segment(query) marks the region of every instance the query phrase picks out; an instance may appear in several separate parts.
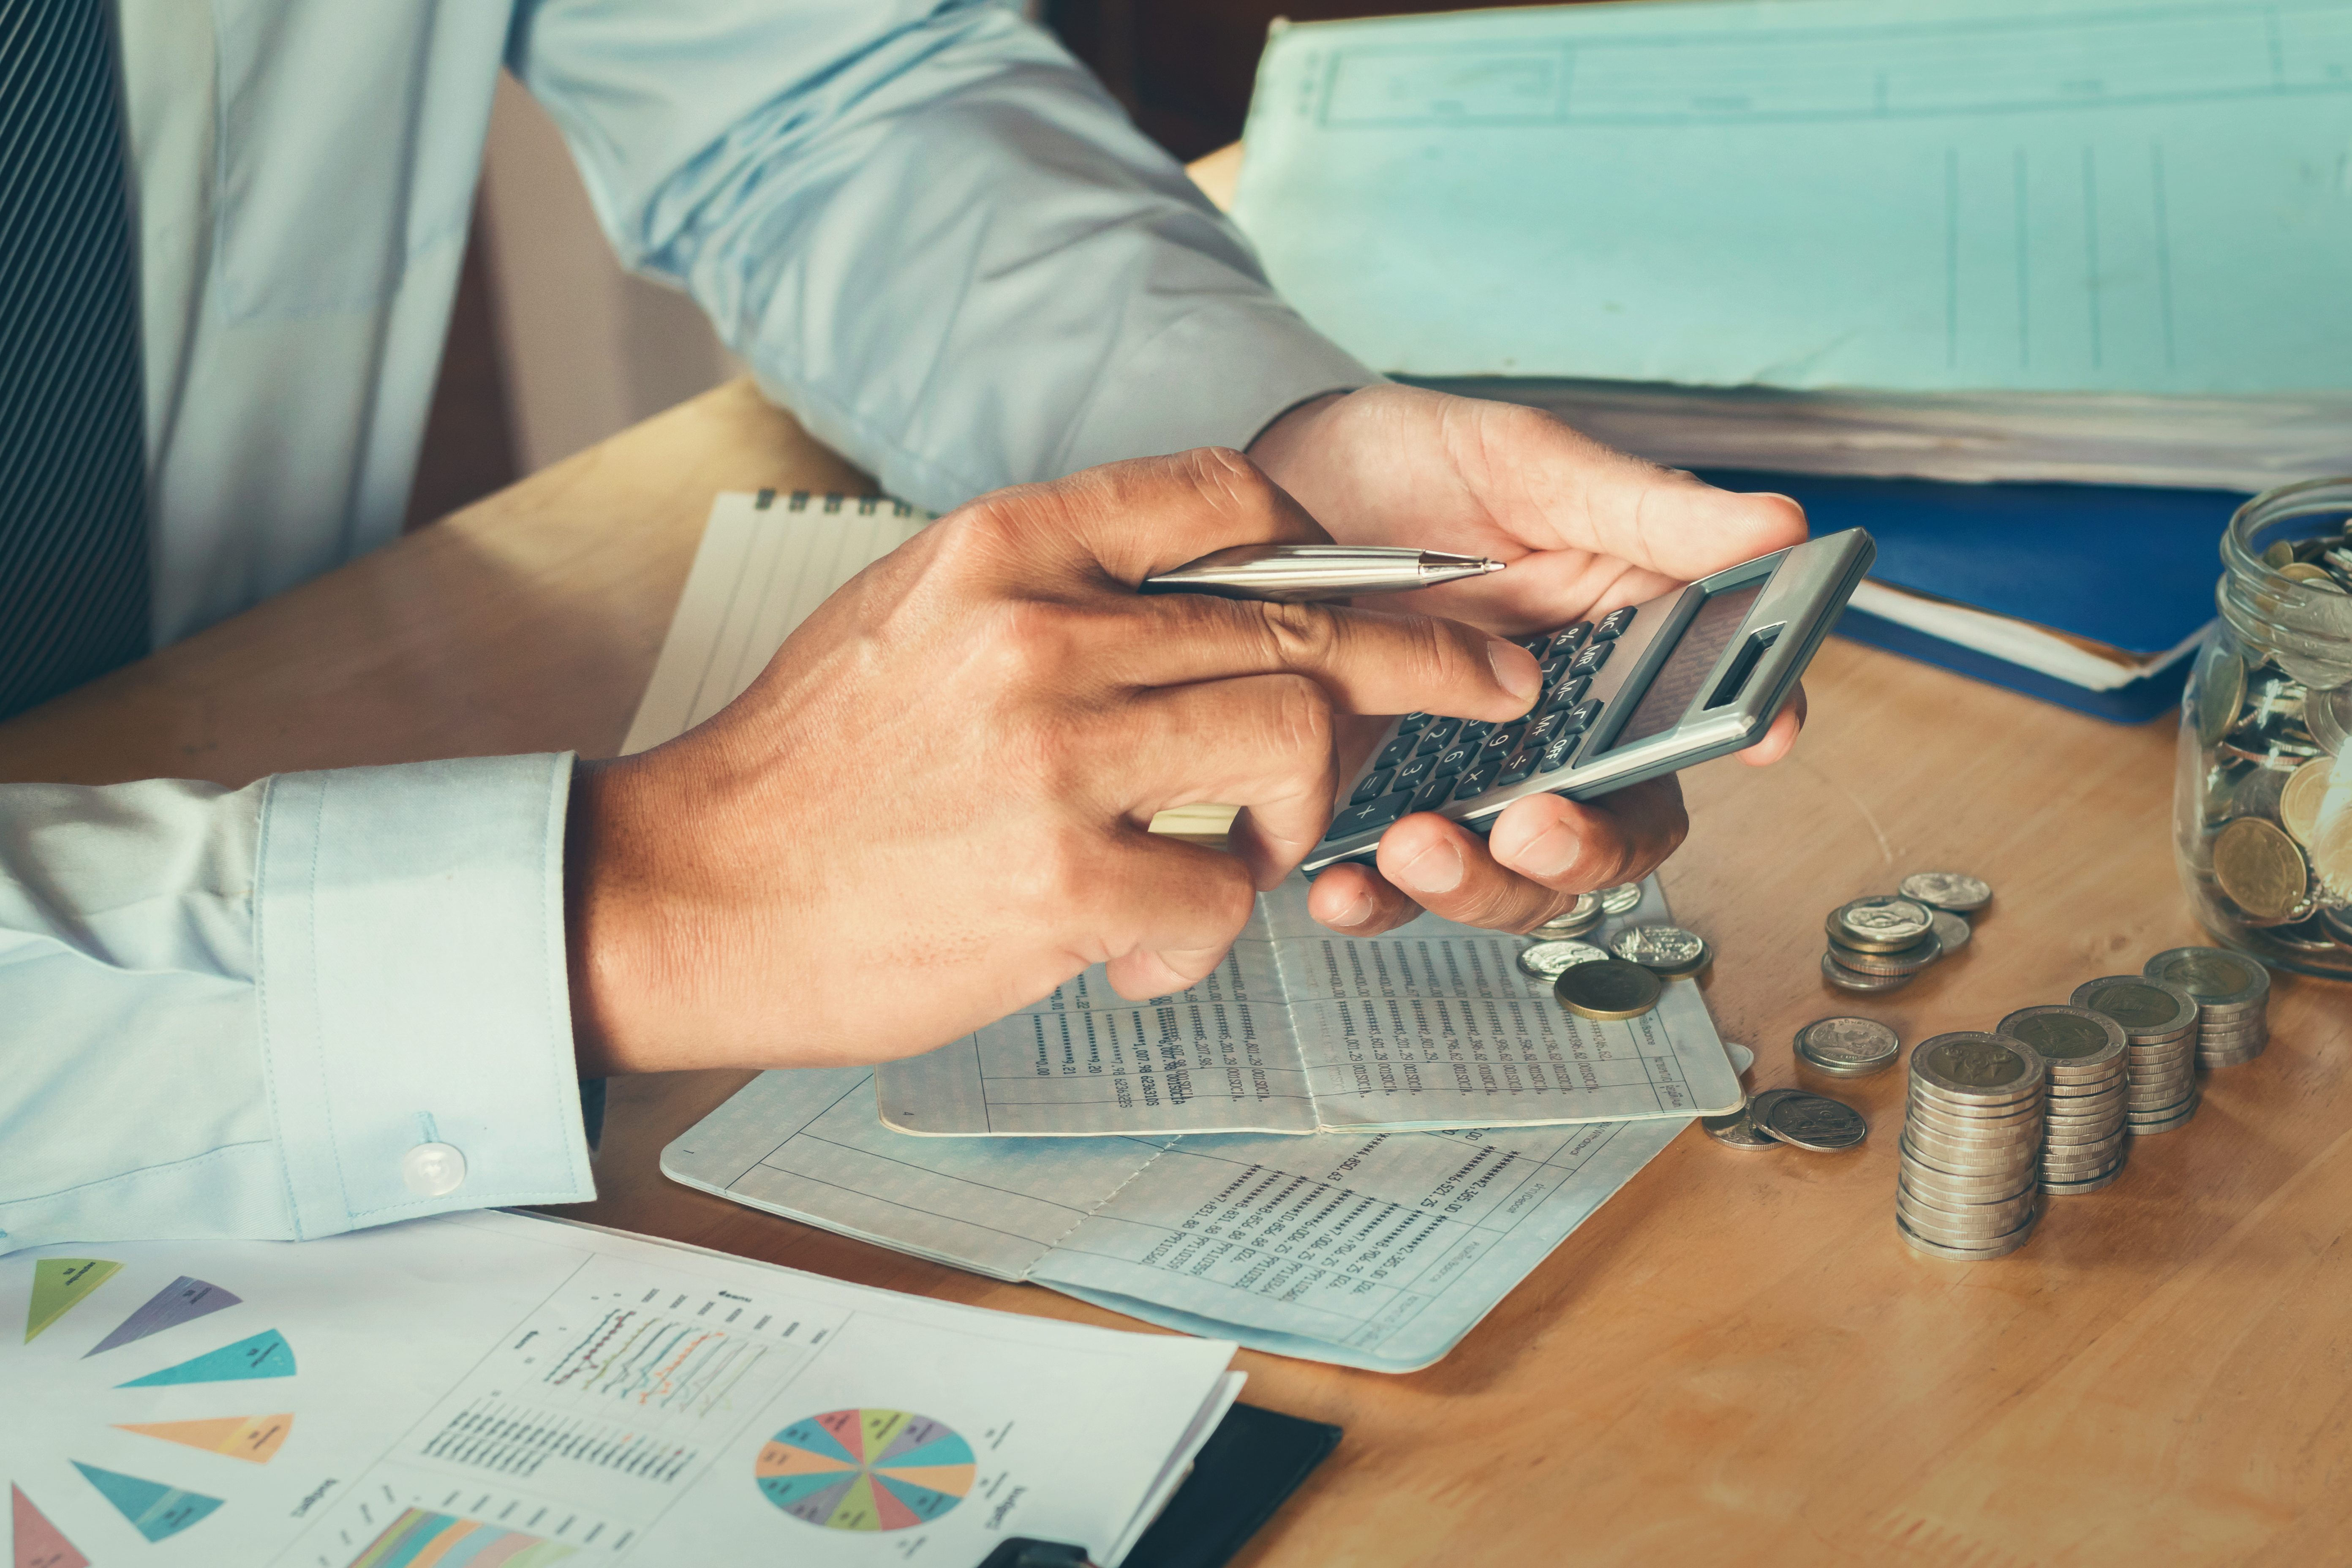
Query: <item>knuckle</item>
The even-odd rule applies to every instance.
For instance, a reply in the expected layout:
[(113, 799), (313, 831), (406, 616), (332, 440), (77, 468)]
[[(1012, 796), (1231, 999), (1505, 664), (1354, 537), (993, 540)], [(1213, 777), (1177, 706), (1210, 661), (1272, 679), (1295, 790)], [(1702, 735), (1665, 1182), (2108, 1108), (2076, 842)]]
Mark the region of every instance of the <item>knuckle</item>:
[(1336, 616), (1315, 606), (1307, 605), (1270, 604), (1260, 606), (1259, 621), (1270, 657), (1285, 668), (1322, 668), (1332, 659), (1339, 637)]

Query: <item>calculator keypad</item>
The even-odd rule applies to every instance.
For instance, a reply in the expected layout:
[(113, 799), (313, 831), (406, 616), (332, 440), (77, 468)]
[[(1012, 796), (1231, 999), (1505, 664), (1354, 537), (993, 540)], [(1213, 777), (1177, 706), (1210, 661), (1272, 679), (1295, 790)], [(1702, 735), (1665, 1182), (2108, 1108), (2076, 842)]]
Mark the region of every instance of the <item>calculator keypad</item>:
[(1587, 692), (1638, 612), (1630, 606), (1518, 642), (1538, 660), (1545, 689), (1526, 718), (1501, 722), (1470, 721), (1420, 713), (1403, 716), (1325, 836), (1335, 841), (1386, 827), (1406, 814), (1473, 800), (1485, 793), (1567, 768), (1604, 708)]

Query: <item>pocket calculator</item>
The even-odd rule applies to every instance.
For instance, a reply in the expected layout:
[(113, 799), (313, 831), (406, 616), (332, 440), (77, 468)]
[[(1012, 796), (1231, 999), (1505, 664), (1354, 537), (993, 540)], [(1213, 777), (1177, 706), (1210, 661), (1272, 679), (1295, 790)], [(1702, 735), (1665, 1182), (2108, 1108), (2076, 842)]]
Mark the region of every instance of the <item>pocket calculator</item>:
[(1539, 791), (1584, 800), (1745, 748), (1761, 739), (1875, 556), (1874, 541), (1857, 528), (1745, 562), (1653, 600), (1521, 640), (1542, 667), (1544, 692), (1526, 716), (1496, 724), (1416, 713), (1397, 719), (1355, 778), (1327, 834), (1301, 868), (1310, 876), (1342, 861), (1370, 864), (1384, 829), (1410, 812), (1434, 811), (1483, 835), (1509, 803)]

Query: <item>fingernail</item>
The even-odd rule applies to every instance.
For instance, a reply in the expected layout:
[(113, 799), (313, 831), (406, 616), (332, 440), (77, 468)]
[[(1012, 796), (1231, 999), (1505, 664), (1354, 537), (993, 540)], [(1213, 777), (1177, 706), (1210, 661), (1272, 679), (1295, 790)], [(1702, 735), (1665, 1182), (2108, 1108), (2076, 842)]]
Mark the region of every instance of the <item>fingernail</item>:
[(1354, 901), (1343, 911), (1328, 923), (1336, 928), (1350, 928), (1360, 925), (1371, 918), (1376, 910), (1375, 901), (1369, 893), (1360, 893)]
[(1463, 880), (1465, 867), (1459, 848), (1449, 839), (1441, 839), (1400, 868), (1400, 880), (1412, 892), (1433, 894), (1450, 892)]
[(1573, 865), (1581, 850), (1581, 837), (1563, 824), (1548, 828), (1522, 847), (1513, 858), (1517, 868), (1536, 878), (1548, 879), (1561, 876)]
[(1541, 689), (1540, 670), (1532, 656), (1524, 649), (1507, 642), (1490, 639), (1488, 648), (1490, 663), (1497, 682), (1517, 699), (1531, 703)]

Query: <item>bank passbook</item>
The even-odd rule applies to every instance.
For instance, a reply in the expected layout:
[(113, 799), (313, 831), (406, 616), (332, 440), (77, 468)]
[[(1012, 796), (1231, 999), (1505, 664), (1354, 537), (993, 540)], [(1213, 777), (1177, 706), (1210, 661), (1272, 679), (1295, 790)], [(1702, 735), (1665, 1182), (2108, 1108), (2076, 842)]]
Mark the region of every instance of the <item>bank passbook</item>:
[(1745, 748), (1761, 739), (1875, 556), (1868, 532), (1851, 529), (1751, 560), (1651, 600), (1523, 640), (1544, 673), (1543, 693), (1526, 717), (1506, 722), (1475, 722), (1420, 712), (1397, 719), (1351, 784), (1345, 804), (1302, 868), (1310, 875), (1340, 862), (1371, 863), (1381, 832), (1410, 812), (1433, 811), (1483, 834), (1510, 802), (1540, 791), (1584, 800)]

